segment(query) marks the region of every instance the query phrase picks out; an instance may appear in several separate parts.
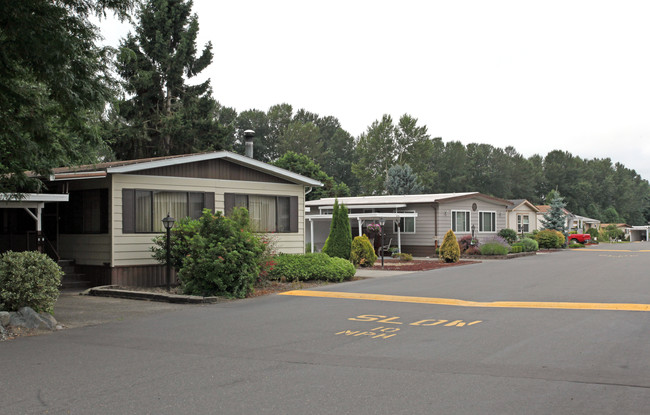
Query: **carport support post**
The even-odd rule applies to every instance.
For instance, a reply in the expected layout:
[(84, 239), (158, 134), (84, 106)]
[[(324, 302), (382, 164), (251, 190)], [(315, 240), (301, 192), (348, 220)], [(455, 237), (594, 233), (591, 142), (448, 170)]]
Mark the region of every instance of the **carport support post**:
[(382, 270), (384, 267), (384, 230), (385, 220), (384, 218), (380, 218), (381, 232), (381, 248), (380, 246), (381, 252), (381, 256)]

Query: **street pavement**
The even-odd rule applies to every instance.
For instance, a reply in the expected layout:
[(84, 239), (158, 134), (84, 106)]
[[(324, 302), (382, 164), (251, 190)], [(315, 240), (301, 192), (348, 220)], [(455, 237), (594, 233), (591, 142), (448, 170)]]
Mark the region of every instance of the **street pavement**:
[(121, 317), (110, 322), (0, 343), (2, 396), (0, 404), (1, 414), (185, 414), (542, 414), (646, 414), (650, 412), (650, 313), (650, 278), (650, 243), (608, 244), (514, 259), (355, 281), (296, 292), (210, 305), (149, 308), (138, 314), (127, 313), (119, 304), (152, 305), (128, 300), (114, 300)]

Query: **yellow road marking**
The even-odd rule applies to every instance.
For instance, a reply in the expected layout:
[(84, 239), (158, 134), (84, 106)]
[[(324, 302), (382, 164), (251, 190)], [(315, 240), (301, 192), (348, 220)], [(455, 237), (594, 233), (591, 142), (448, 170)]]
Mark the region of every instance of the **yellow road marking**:
[(405, 296), (358, 293), (298, 290), (283, 292), (279, 295), (325, 298), (353, 299), (410, 303), (443, 305), (467, 307), (502, 308), (556, 309), (595, 310), (624, 311), (650, 311), (650, 304), (612, 303), (584, 303), (562, 302), (530, 302), (508, 301), (483, 302), (469, 301), (457, 299)]
[(650, 252), (650, 250), (638, 250), (618, 249), (619, 250), (611, 249), (593, 249), (589, 248), (587, 249), (580, 249), (572, 250), (572, 252)]

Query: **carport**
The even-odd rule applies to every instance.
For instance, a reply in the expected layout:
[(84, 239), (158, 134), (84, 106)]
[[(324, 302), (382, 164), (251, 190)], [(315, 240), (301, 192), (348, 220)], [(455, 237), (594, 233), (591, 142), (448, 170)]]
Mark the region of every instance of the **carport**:
[[(419, 214), (416, 212), (374, 212), (370, 213), (352, 213), (348, 214), (350, 221), (357, 220), (359, 237), (363, 235), (362, 228), (365, 222), (376, 223), (380, 223), (383, 229), (387, 220), (395, 222), (397, 226), (397, 246), (400, 253), (401, 251), (401, 231), (399, 223), (401, 218), (416, 218)], [(314, 237), (314, 221), (332, 221), (332, 214), (320, 214), (318, 215), (306, 215), (305, 219), (309, 221), (310, 225), (310, 238), (311, 252), (315, 252)]]
[[(0, 194), (0, 211), (5, 210), (2, 214), (2, 238), (0, 241), (0, 246), (1, 250), (30, 250), (34, 248), (39, 251), (43, 252), (46, 241), (43, 235), (43, 210), (46, 203), (57, 202), (68, 202), (69, 198), (69, 194), (45, 194), (28, 193), (24, 194)], [(7, 209), (23, 209), (34, 221), (34, 226), (32, 229), (16, 235), (6, 231), (10, 224), (10, 216)], [(34, 246), (30, 243), (30, 235), (36, 235), (36, 242)]]
[(650, 229), (650, 225), (646, 225), (644, 226), (634, 226), (629, 229), (630, 241), (632, 242), (645, 241), (649, 240)]

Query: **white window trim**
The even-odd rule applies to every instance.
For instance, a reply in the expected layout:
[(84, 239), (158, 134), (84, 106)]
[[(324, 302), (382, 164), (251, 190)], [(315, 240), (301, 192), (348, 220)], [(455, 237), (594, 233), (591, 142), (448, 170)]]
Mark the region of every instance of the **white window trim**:
[[(478, 214), (479, 216), (478, 221), (479, 223), (478, 232), (483, 233), (497, 233), (497, 212), (495, 211), (479, 211)], [(486, 213), (493, 214), (494, 216), (494, 230), (492, 231), (485, 231), (481, 229), (481, 215)]]
[[(526, 214), (522, 213), (518, 213), (517, 216), (517, 232), (520, 233), (528, 233), (530, 232), (531, 222), (531, 215), (527, 213)], [(522, 229), (524, 225), (523, 220), (523, 219), (526, 215), (528, 218), (528, 230), (525, 230), (521, 229), (520, 231), (520, 226)], [(521, 221), (520, 223), (520, 219), (521, 217)]]
[[(472, 218), (471, 211), (469, 210), (451, 210), (451, 229), (452, 229), (454, 233), (458, 234), (467, 233), (467, 234), (471, 233)], [(469, 220), (467, 226), (467, 230), (463, 230), (461, 231), (457, 230), (453, 230), (455, 226), (454, 219), (454, 213), (459, 214), (457, 213), (469, 214)]]
[[(404, 220), (411, 219), (413, 220), (413, 230), (412, 232), (404, 231), (406, 230), (400, 228), (400, 233), (403, 234), (415, 234), (417, 229), (417, 222), (416, 217), (403, 217)], [(397, 223), (400, 222), (396, 220), (394, 221), (393, 222), (393, 233), (396, 234), (398, 233), (397, 228)], [(395, 212), (398, 213), (415, 213), (415, 210), (411, 210), (413, 211), (409, 211)]]

